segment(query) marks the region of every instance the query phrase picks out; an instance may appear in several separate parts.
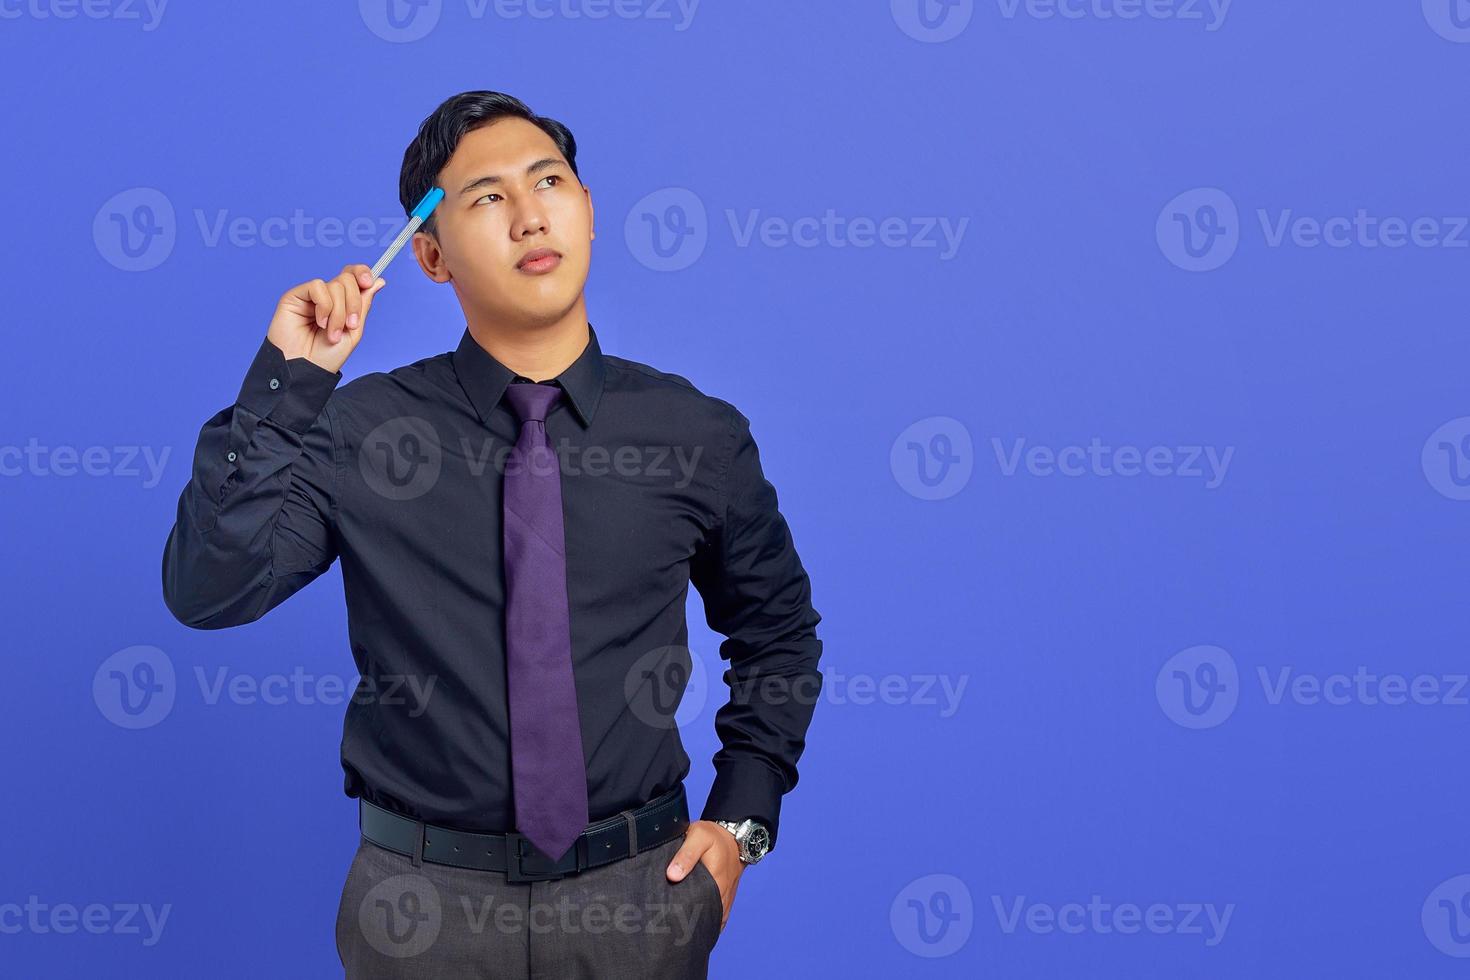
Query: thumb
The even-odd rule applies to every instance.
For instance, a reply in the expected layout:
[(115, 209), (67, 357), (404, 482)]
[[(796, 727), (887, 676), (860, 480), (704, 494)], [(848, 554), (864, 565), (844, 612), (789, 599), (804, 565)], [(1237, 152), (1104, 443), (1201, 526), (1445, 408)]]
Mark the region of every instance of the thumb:
[(363, 320), (370, 310), (374, 299), (379, 292), (386, 286), (386, 280), (380, 277), (373, 284), (370, 288), (362, 292), (362, 308)]
[(681, 881), (685, 878), (699, 860), (702, 849), (692, 842), (686, 840), (675, 854), (666, 870), (669, 879), (676, 882)]

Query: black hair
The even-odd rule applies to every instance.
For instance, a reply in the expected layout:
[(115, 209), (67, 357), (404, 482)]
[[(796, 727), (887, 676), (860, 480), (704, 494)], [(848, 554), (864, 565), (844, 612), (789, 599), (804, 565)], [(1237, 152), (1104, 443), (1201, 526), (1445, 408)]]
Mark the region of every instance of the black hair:
[[(405, 150), (400, 175), (400, 200), (406, 216), (434, 186), (438, 176), (466, 134), (501, 118), (513, 117), (527, 120), (546, 132), (579, 180), (576, 158), (576, 142), (570, 130), (557, 120), (535, 114), (519, 98), (486, 89), (459, 93), (445, 100), (421, 124), (417, 134)], [(436, 214), (431, 214), (419, 230), (436, 234)]]

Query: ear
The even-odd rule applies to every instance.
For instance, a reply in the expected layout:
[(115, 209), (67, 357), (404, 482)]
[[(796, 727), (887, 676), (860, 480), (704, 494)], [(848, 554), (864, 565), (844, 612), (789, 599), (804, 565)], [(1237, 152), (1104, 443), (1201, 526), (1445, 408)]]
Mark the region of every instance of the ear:
[(442, 251), (434, 237), (427, 232), (416, 231), (412, 239), (411, 244), (416, 260), (423, 271), (433, 282), (442, 283), (449, 281), (453, 278), (446, 265)]
[(584, 186), (584, 192), (586, 196), (589, 215), (589, 229), (590, 231), (589, 240), (595, 240), (595, 210), (593, 206), (590, 188)]

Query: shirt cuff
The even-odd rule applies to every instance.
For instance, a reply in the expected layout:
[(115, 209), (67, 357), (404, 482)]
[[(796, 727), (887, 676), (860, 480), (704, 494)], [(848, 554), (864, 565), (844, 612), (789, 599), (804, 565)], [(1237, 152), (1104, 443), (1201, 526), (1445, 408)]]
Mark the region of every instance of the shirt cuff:
[(317, 420), (342, 376), (340, 371), (328, 371), (303, 356), (287, 360), (282, 351), (267, 338), (263, 339), (239, 391), (237, 403), (259, 417), (301, 435), (305, 434)]
[(752, 817), (764, 824), (770, 832), (772, 850), (777, 837), (781, 800), (785, 790), (783, 778), (765, 764), (755, 759), (738, 759), (716, 763), (716, 775), (700, 819), (739, 821)]

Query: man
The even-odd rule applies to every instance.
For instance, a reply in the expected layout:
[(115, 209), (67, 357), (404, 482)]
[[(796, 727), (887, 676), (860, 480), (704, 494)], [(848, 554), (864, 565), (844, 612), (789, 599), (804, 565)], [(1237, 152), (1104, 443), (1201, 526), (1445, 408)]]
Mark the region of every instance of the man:
[[(703, 977), (745, 868), (775, 846), (781, 797), (793, 788), (821, 678), (811, 588), (743, 413), (678, 376), (602, 352), (583, 294), (594, 236), (591, 192), (580, 182), (572, 133), (500, 92), (454, 95), (426, 119), (404, 155), (399, 194), (407, 212), (434, 186), (446, 196), (411, 242), (419, 266), (432, 281), (453, 286), (467, 323), (457, 349), (336, 386), (384, 281), (359, 264), (285, 292), (233, 405), (205, 422), (162, 561), (164, 598), (174, 617), (193, 628), (216, 629), (255, 621), (341, 559), (352, 653), (362, 679), (347, 710), (341, 751), (347, 795), (359, 798), (362, 840), (344, 883), (336, 936), (349, 976)], [(672, 718), (690, 671), (684, 603), (691, 580), (703, 598), (708, 624), (721, 633), (730, 699), (716, 714), (715, 779), (699, 820), (690, 821), (682, 784), (690, 766)]]

